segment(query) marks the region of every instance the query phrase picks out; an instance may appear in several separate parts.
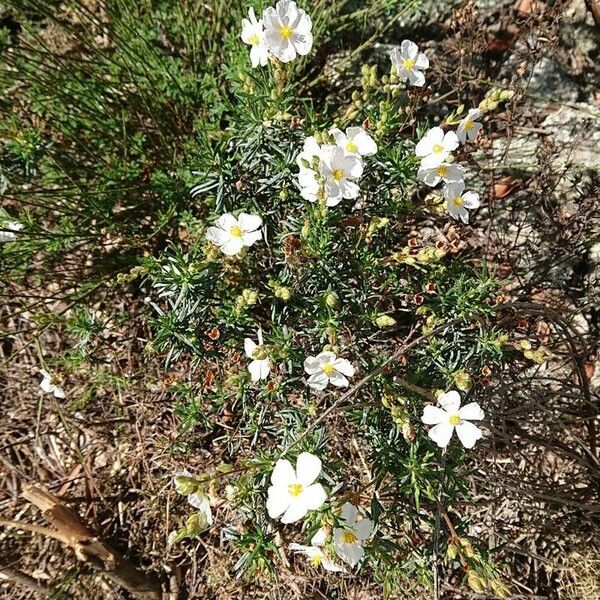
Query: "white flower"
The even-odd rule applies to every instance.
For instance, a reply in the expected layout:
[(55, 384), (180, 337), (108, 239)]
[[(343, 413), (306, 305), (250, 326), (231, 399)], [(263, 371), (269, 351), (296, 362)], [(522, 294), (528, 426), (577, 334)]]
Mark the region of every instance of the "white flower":
[(456, 133), (450, 131), (446, 133), (439, 127), (432, 127), (417, 144), (415, 150), (416, 156), (422, 158), (421, 164), (421, 168), (428, 169), (436, 168), (446, 161), (450, 153), (459, 146), (459, 141)]
[(438, 402), (442, 408), (431, 405), (425, 406), (422, 420), (423, 424), (436, 425), (429, 432), (429, 436), (440, 448), (445, 448), (449, 442), (455, 429), (459, 439), (465, 448), (472, 448), (478, 439), (482, 438), (482, 433), (480, 429), (468, 421), (475, 420), (480, 420), (484, 418), (484, 413), (478, 404), (473, 402), (461, 407), (461, 401), (460, 394), (455, 391), (450, 391), (438, 397)]
[(474, 140), (483, 126), (482, 123), (476, 121), (477, 118), (481, 117), (481, 111), (478, 109), (470, 109), (466, 117), (460, 121), (457, 130), (457, 136), (461, 143), (465, 143), (467, 139)]
[(429, 67), (429, 61), (425, 54), (418, 52), (418, 46), (413, 42), (409, 40), (404, 40), (401, 44), (400, 49), (396, 48), (391, 52), (390, 56), (392, 63), (395, 67), (400, 81), (405, 82), (408, 78), (410, 85), (421, 87), (425, 84), (425, 78), (422, 72)]
[(279, 0), (275, 8), (271, 7), (265, 9), (262, 20), (264, 24), (266, 38), (270, 52), (281, 61), (285, 63), (292, 61), (299, 55), (305, 56), (310, 52), (313, 42), (313, 37), (311, 32), (312, 24), (310, 17), (291, 0)]
[(257, 333), (258, 341), (259, 341), (258, 346), (251, 338), (245, 338), (244, 345), (246, 356), (253, 360), (248, 366), (248, 370), (251, 376), (251, 381), (256, 382), (267, 378), (270, 372), (270, 360), (262, 348), (263, 344), (262, 331), (259, 329)]
[(325, 502), (327, 495), (321, 484), (314, 483), (321, 471), (321, 460), (316, 456), (307, 452), (303, 452), (298, 457), (295, 470), (287, 459), (279, 459), (276, 464), (271, 476), (271, 485), (268, 490), (267, 509), (269, 516), (275, 519), (281, 517), (281, 523), (292, 523), (301, 519), (311, 510), (316, 510)]
[(56, 398), (63, 399), (65, 398), (65, 393), (63, 389), (55, 383), (55, 378), (47, 371), (41, 368), (39, 371), (43, 378), (41, 382), (39, 387), (46, 393), (52, 393)]
[(316, 567), (321, 565), (326, 570), (332, 572), (344, 572), (344, 568), (328, 558), (321, 548), (324, 545), (326, 537), (326, 533), (324, 529), (319, 529), (312, 538), (309, 546), (293, 543), (289, 545), (290, 549), (308, 557), (312, 566)]
[(17, 237), (16, 232), (20, 231), (24, 227), (21, 223), (14, 221), (6, 221), (0, 225), (0, 243), (5, 242), (9, 242), (14, 241)]
[(336, 145), (344, 149), (347, 153), (362, 156), (367, 156), (375, 154), (378, 148), (376, 143), (366, 131), (361, 127), (348, 127), (344, 133), (339, 129), (335, 128), (330, 130), (330, 134), (334, 137)]
[(187, 469), (182, 470), (174, 475), (174, 483), (177, 492), (187, 496), (188, 503), (195, 508), (196, 508), (201, 516), (201, 522), (205, 528), (213, 524), (213, 516), (209, 498), (207, 495), (200, 490), (199, 483)]
[(417, 178), (428, 186), (435, 187), (442, 181), (445, 183), (452, 183), (464, 180), (465, 169), (460, 164), (454, 163), (448, 163), (444, 162), (437, 167), (428, 169), (420, 168), (417, 174)]
[(243, 42), (252, 46), (250, 51), (251, 63), (255, 69), (258, 65), (265, 66), (268, 61), (269, 51), (264, 31), (263, 21), (256, 19), (254, 8), (249, 8), (249, 19), (242, 19), (242, 29), (241, 38)]
[(342, 198), (353, 199), (357, 197), (359, 193), (359, 186), (352, 180), (360, 178), (363, 172), (363, 165), (362, 160), (359, 156), (347, 154), (343, 149), (337, 146), (327, 146), (322, 149), (322, 153), (320, 167), (320, 173), (325, 181), (325, 194), (328, 199), (328, 206), (333, 206), (339, 203)]
[(479, 195), (474, 192), (464, 192), (465, 185), (462, 180), (457, 182), (449, 183), (444, 187), (443, 194), (447, 201), (447, 205), (448, 213), (455, 219), (459, 219), (466, 224), (469, 222), (469, 214), (467, 209), (474, 209), (480, 207)]
[(304, 362), (304, 368), (309, 377), (307, 382), (310, 387), (321, 392), (330, 383), (337, 387), (348, 387), (349, 383), (347, 377), (353, 377), (355, 373), (355, 369), (348, 360), (339, 358), (332, 352), (322, 352), (315, 357), (307, 357)]
[(259, 229), (262, 225), (262, 220), (259, 216), (241, 213), (237, 219), (233, 215), (226, 213), (217, 219), (214, 226), (208, 228), (206, 234), (207, 239), (217, 245), (222, 252), (229, 256), (238, 254), (244, 246), (252, 246), (256, 241), (261, 239), (262, 235)]
[(343, 527), (335, 528), (333, 533), (335, 549), (339, 557), (352, 567), (359, 563), (364, 554), (363, 543), (370, 538), (373, 532), (373, 523), (369, 518), (365, 518), (358, 520), (358, 509), (350, 503), (346, 503), (342, 506), (341, 513), (341, 517), (345, 522)]

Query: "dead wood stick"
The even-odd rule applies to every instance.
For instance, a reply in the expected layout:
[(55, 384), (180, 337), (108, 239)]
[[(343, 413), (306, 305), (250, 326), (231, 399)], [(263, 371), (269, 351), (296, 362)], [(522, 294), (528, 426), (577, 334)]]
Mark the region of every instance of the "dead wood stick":
[(34, 485), (30, 485), (23, 488), (22, 496), (41, 511), (44, 517), (57, 531), (61, 539), (73, 549), (77, 558), (103, 573), (113, 582), (124, 588), (139, 600), (162, 600), (162, 591), (159, 583), (134, 567), (130, 561), (123, 557), (107, 543), (97, 537), (94, 532), (84, 525), (77, 514), (65, 505), (56, 497), (42, 488)]
[(0, 580), (10, 581), (20, 585), (37, 593), (42, 594), (47, 597), (51, 594), (52, 590), (38, 582), (38, 581), (29, 575), (17, 569), (14, 569), (10, 567), (0, 567)]

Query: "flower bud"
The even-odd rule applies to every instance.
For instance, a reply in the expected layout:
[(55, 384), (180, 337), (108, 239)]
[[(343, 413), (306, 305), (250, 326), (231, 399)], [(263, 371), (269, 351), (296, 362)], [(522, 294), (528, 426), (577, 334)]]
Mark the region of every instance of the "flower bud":
[(338, 303), (338, 297), (334, 292), (330, 292), (326, 295), (325, 299), (325, 303), (328, 307), (332, 309), (336, 307)]

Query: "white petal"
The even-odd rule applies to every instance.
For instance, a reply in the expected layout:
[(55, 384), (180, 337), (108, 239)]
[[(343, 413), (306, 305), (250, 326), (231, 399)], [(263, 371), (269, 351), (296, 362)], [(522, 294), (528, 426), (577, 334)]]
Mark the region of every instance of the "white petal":
[(464, 421), (456, 426), (456, 431), (459, 438), (461, 442), (465, 448), (471, 448), (475, 445), (476, 441), (482, 437), (482, 431), (476, 426), (468, 421)]
[(423, 70), (429, 68), (429, 61), (427, 57), (424, 53), (419, 53), (417, 56), (415, 63), (415, 67), (418, 69)]
[(303, 452), (298, 457), (296, 467), (296, 477), (298, 482), (305, 487), (311, 485), (318, 477), (322, 468), (322, 461), (316, 456), (307, 452)]
[(446, 199), (452, 200), (456, 197), (461, 197), (465, 187), (464, 181), (460, 180), (461, 181), (452, 182), (448, 183), (444, 188), (443, 192)]
[(238, 223), (240, 228), (245, 232), (249, 232), (258, 229), (262, 226), (262, 220), (260, 216), (248, 214), (241, 212), (238, 218)]
[(52, 391), (54, 396), (59, 399), (64, 399), (65, 397), (65, 393), (63, 389), (59, 386), (53, 386), (53, 390)]
[(343, 198), (349, 199), (353, 199), (357, 197), (360, 192), (360, 188), (355, 182), (347, 181), (340, 181), (340, 187)]
[(448, 421), (448, 413), (438, 407), (431, 405), (425, 405), (422, 420), (423, 424), (432, 425), (436, 425), (440, 423)]
[(262, 240), (262, 233), (259, 229), (258, 231), (247, 232), (242, 234), (241, 238), (244, 245), (249, 247), (253, 245), (257, 241)]
[(443, 141), (443, 145), (445, 149), (451, 152), (456, 149), (459, 145), (459, 141), (456, 133), (452, 131), (448, 131), (445, 135)]
[(229, 233), (220, 228), (215, 226), (210, 226), (206, 231), (206, 238), (211, 242), (219, 246), (227, 242), (231, 237)]
[(353, 377), (355, 373), (355, 370), (351, 363), (346, 359), (341, 358), (337, 358), (332, 364), (336, 371), (338, 371), (348, 377)]
[(306, 515), (308, 511), (308, 506), (300, 500), (302, 497), (302, 493), (299, 497), (291, 498), (291, 502), (289, 506), (281, 519), (281, 522), (287, 524), (295, 522), (301, 519)]
[(233, 237), (229, 239), (224, 243), (220, 246), (220, 250), (227, 256), (232, 256), (238, 254), (244, 246), (243, 241), (241, 237)]
[(428, 433), (429, 436), (439, 447), (444, 448), (448, 445), (454, 429), (454, 426), (447, 422), (435, 425)]
[(347, 133), (350, 140), (357, 146), (357, 150), (360, 155), (365, 156), (376, 154), (378, 148), (376, 143), (367, 132), (366, 132), (360, 127), (352, 127), (347, 129)]
[(430, 154), (422, 158), (421, 163), (421, 167), (425, 169), (431, 169), (436, 168), (444, 162), (445, 162), (448, 157), (448, 152), (442, 152), (438, 154)]
[(261, 376), (262, 364), (265, 361), (259, 360), (253, 360), (248, 366), (248, 370), (251, 376), (251, 380), (254, 382), (261, 380)]
[(440, 395), (438, 399), (438, 403), (449, 413), (457, 413), (460, 407), (461, 402), (461, 398), (459, 392), (452, 390), (447, 392)]
[(348, 523), (351, 528), (356, 522), (358, 514), (358, 508), (347, 501), (341, 508), (341, 518)]
[(473, 122), (473, 124), (471, 128), (468, 132), (468, 136), (470, 140), (475, 140), (478, 135), (479, 131), (483, 128), (482, 124), (478, 122)]
[(306, 373), (310, 375), (320, 371), (322, 366), (319, 356), (315, 357), (310, 356), (306, 358), (304, 362), (304, 368)]
[(323, 556), (321, 560), (321, 564), (325, 570), (329, 571), (330, 572), (344, 572), (344, 568), (341, 566), (332, 561), (325, 556)]
[(344, 543), (340, 535), (339, 541), (335, 545), (338, 556), (352, 567), (358, 564), (364, 555), (364, 550), (361, 545), (357, 543), (349, 544)]
[(459, 409), (458, 414), (461, 419), (472, 420), (480, 420), (484, 419), (485, 415), (478, 403), (473, 402), (463, 406)]
[(464, 120), (459, 123), (456, 133), (460, 142), (464, 144), (466, 142), (467, 134), (465, 126), (465, 122)]
[(426, 135), (418, 142), (415, 148), (415, 155), (418, 157), (425, 157), (431, 154), (434, 142), (430, 140)]
[(438, 173), (436, 169), (429, 169), (419, 168), (417, 175), (417, 179), (422, 182), (431, 187), (437, 186), (441, 180), (441, 178)]
[(425, 76), (421, 71), (414, 69), (407, 71), (408, 75), (408, 79), (411, 85), (418, 87), (423, 87), (425, 83)]
[(415, 59), (417, 55), (418, 51), (418, 46), (413, 42), (409, 40), (403, 40), (401, 44), (401, 53), (404, 58), (408, 58)]
[(215, 223), (216, 226), (228, 232), (229, 232), (232, 227), (238, 226), (238, 221), (233, 215), (229, 213), (225, 213), (218, 218)]
[(291, 484), (296, 483), (296, 473), (290, 461), (283, 459), (278, 459), (271, 476), (271, 482), (273, 486), (285, 488)]
[(329, 376), (329, 380), (331, 384), (337, 387), (349, 387), (349, 380), (340, 372), (335, 371)]
[(464, 207), (468, 209), (475, 209), (480, 206), (479, 195), (474, 192), (467, 192), (462, 196), (464, 204)]
[(249, 338), (245, 338), (244, 343), (244, 347), (245, 353), (248, 358), (252, 358), (253, 354), (257, 347), (257, 345), (253, 340)]
[(309, 510), (315, 510), (321, 507), (327, 499), (327, 495), (322, 485), (317, 483), (306, 487), (299, 497)]
[(313, 36), (310, 31), (306, 31), (302, 33), (296, 32), (292, 35), (292, 42), (294, 46), (296, 51), (299, 55), (304, 56), (308, 55), (313, 45)]
[(362, 176), (364, 167), (362, 159), (358, 156), (354, 155), (350, 155), (345, 157), (342, 161), (342, 168), (347, 177), (355, 178), (359, 178)]
[(359, 540), (364, 541), (370, 538), (372, 534), (374, 529), (374, 525), (372, 521), (367, 518), (358, 521), (354, 527), (354, 531), (359, 539)]
[(327, 538), (327, 533), (324, 528), (320, 528), (313, 536), (310, 541), (311, 545), (316, 546), (322, 546), (326, 544)]
[(313, 389), (319, 391), (323, 391), (327, 386), (329, 382), (329, 377), (325, 373), (321, 372), (317, 372), (308, 377), (307, 384)]
[(270, 372), (270, 362), (268, 359), (264, 359), (257, 362), (261, 363), (260, 364), (260, 379), (266, 379), (268, 376)]
[(268, 514), (271, 518), (275, 519), (285, 513), (290, 504), (291, 498), (287, 492), (287, 489), (274, 486), (271, 486), (268, 490), (268, 498), (266, 504)]
[(336, 145), (342, 148), (345, 148), (348, 142), (348, 139), (345, 133), (338, 128), (332, 128), (328, 133), (334, 138)]

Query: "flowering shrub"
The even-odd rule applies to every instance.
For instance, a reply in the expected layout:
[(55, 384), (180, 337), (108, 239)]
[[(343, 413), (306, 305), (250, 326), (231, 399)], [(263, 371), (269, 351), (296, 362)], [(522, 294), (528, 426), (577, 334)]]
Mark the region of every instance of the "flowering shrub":
[[(363, 68), (362, 88), (340, 114), (318, 113), (295, 93), (294, 64), (312, 51), (312, 17), (290, 0), (281, 0), (257, 17), (253, 6), (241, 24), (241, 41), (251, 46), (237, 109), (247, 117), (226, 131), (220, 170), (199, 172), (193, 194), (199, 213), (215, 224), (204, 230), (200, 222), (191, 229), (192, 240), (187, 249), (145, 263), (148, 275), (167, 305), (157, 306), (155, 350), (168, 351), (169, 360), (192, 352), (198, 373), (205, 373), (200, 402), (179, 408), (191, 427), (199, 411), (227, 409), (247, 445), (242, 452), (234, 435), (223, 433), (232, 448), (229, 460), (198, 478), (217, 510), (212, 528), (222, 529), (241, 555), (236, 567), (240, 573), (253, 574), (278, 569), (274, 546), (307, 556), (311, 565), (338, 574), (349, 570), (371, 571), (387, 590), (401, 589), (411, 577), (420, 582), (430, 579), (430, 544), (446, 544), (448, 567), (457, 561), (468, 567), (470, 587), (505, 593), (498, 571), (449, 520), (448, 507), (468, 497), (464, 482), (470, 451), (486, 432), (471, 422), (484, 420), (484, 411), (471, 399), (463, 407), (456, 386), (468, 397), (475, 375), (499, 362), (506, 337), (494, 326), (496, 282), (461, 258), (456, 241), (469, 232), (445, 225), (456, 237), (426, 238), (410, 232), (412, 215), (426, 209), (436, 216), (443, 202), (451, 219), (467, 224), (480, 203), (478, 194), (465, 190), (466, 169), (457, 161), (476, 141), (491, 106), (511, 97), (510, 92), (494, 90), (478, 108), (448, 116), (444, 124), (412, 136), (419, 97), (411, 88), (423, 88), (429, 59), (408, 39), (392, 52), (384, 76), (368, 65)], [(418, 207), (409, 199), (418, 182), (444, 187)], [(422, 523), (416, 544), (402, 533)], [(440, 518), (450, 526), (448, 542), (440, 540)], [(190, 524), (175, 534), (175, 540), (190, 535)], [(435, 216), (441, 228), (449, 217)], [(461, 444), (451, 441), (455, 431)]]
[[(66, 328), (78, 343), (61, 365), (40, 364), (41, 392), (59, 400), (69, 396), (69, 388), (55, 370), (73, 371), (90, 359), (90, 346), (102, 336), (94, 313), (76, 308), (101, 288), (108, 304), (124, 288), (142, 296), (152, 333), (145, 342), (145, 357), (185, 371), (189, 379), (166, 386), (180, 422), (173, 463), (181, 463), (200, 446), (210, 455), (202, 472), (172, 469), (174, 491), (188, 501), (175, 504), (169, 551), (199, 539), (223, 539), (234, 554), (229, 567), (240, 577), (270, 577), (293, 564), (299, 573), (328, 571), (333, 578), (365, 577), (388, 595), (439, 588), (439, 577), (453, 577), (475, 591), (508, 597), (501, 570), (465, 518), (474, 453), (486, 453), (494, 416), (485, 400), (489, 376), (513, 352), (541, 364), (549, 354), (504, 330), (499, 282), (465, 243), (483, 201), (469, 180), (469, 161), (499, 105), (512, 97), (512, 91), (492, 88), (476, 108), (460, 107), (443, 117), (427, 111), (428, 74), (435, 60), (409, 39), (387, 52), (384, 64), (367, 64), (339, 98), (322, 98), (311, 87), (322, 75), (310, 62), (335, 19), (324, 4), (281, 0), (274, 5), (238, 6), (220, 19), (211, 39), (220, 39), (200, 52), (204, 30), (183, 34), (190, 20), (184, 10), (168, 16), (169, 34), (188, 41), (181, 50), (139, 57), (131, 47), (143, 42), (115, 26), (116, 51), (99, 66), (90, 61), (62, 104), (40, 93), (41, 113), (70, 142), (63, 157), (33, 129), (20, 134), (8, 149), (14, 187), (38, 175), (49, 198), (60, 185), (74, 185), (52, 209), (49, 225), (38, 222), (35, 208), (0, 212), (0, 240), (4, 257), (16, 274), (43, 277), (73, 255), (77, 274), (68, 284)], [(31, 70), (27, 48), (10, 59), (24, 71)], [(158, 43), (147, 23), (146, 42)], [(46, 78), (58, 77), (59, 69), (47, 68)], [(2, 75), (10, 83), (12, 68)]]

